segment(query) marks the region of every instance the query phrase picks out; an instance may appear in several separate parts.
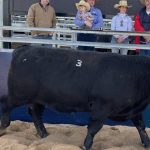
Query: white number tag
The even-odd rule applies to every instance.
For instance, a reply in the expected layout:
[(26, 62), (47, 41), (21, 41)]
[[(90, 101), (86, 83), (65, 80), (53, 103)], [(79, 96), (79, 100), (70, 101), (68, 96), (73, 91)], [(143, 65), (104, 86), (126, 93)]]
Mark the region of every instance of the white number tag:
[(81, 67), (82, 65), (82, 60), (77, 60), (76, 67)]

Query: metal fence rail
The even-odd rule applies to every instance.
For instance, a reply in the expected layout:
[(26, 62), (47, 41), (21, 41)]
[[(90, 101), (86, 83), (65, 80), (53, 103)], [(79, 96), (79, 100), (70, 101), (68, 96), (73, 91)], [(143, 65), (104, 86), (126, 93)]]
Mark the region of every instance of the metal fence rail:
[(25, 39), (19, 38), (3, 37), (0, 37), (0, 41), (3, 42), (10, 42), (25, 43), (29, 43), (46, 44), (55, 44), (59, 45), (74, 46), (79, 46), (77, 45), (84, 46), (92, 46), (100, 48), (109, 48), (107, 49), (116, 48), (124, 48), (133, 49), (131, 50), (136, 49), (145, 49), (149, 50), (150, 48), (150, 46), (148, 45), (132, 44), (114, 44), (110, 43), (98, 42), (84, 42), (76, 41), (76, 42), (71, 41), (67, 41), (63, 42), (65, 41), (53, 40), (47, 40), (35, 39), (29, 38)]
[[(10, 42), (27, 43), (31, 43), (48, 44), (64, 45), (69, 46), (79, 46), (77, 45), (84, 46), (92, 46), (100, 48), (109, 48), (107, 49), (116, 48), (120, 48), (137, 49), (150, 49), (150, 47), (149, 45), (131, 44), (113, 44), (109, 43), (93, 42), (84, 42), (76, 41), (75, 39), (71, 41), (55, 40), (57, 39), (49, 40), (43, 40), (33, 39), (29, 37), (30, 38), (24, 38), (6, 37), (0, 37), (0, 41), (3, 42)], [(0, 26), (0, 30), (21, 30), (27, 32), (28, 30), (28, 32), (32, 30), (39, 31), (45, 31), (57, 33), (59, 32), (70, 33), (70, 32), (73, 34), (83, 33), (87, 34), (87, 33), (91, 34), (104, 35), (114, 35), (116, 34), (134, 36), (150, 36), (150, 32), (132, 32), (114, 31), (97, 31), (77, 30), (65, 29), (47, 28), (32, 28), (20, 27), (4, 26)]]
[(74, 29), (76, 30), (72, 29), (66, 29), (50, 28), (45, 28), (29, 27), (21, 27), (5, 26), (0, 26), (0, 30), (11, 30), (15, 31), (16, 30), (20, 30), (25, 32), (29, 32), (33, 30), (36, 31), (41, 31), (54, 32), (58, 32), (71, 33), (69, 32), (74, 33), (83, 33), (88, 34), (86, 33), (90, 34), (105, 35), (117, 35), (115, 34), (134, 36), (150, 36), (150, 32), (135, 32), (119, 31), (107, 31), (103, 30), (105, 31), (97, 30), (84, 30)]

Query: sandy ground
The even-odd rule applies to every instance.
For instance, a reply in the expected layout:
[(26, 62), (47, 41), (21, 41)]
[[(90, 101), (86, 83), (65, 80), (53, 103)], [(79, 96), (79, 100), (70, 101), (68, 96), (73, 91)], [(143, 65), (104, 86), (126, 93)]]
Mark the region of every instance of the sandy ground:
[[(30, 123), (19, 121), (13, 121), (15, 122), (11, 122), (11, 124), (7, 129), (5, 134), (0, 137), (0, 150), (82, 150), (78, 147), (83, 144), (84, 139), (86, 135), (86, 126), (64, 125), (55, 125), (45, 124), (46, 127), (49, 134), (49, 136), (43, 139), (39, 138), (36, 133), (35, 129), (32, 123)], [(107, 126), (105, 125), (102, 129), (95, 137), (92, 150), (145, 150), (141, 144), (139, 136), (137, 132), (136, 128), (132, 127), (122, 126)], [(146, 129), (149, 135), (150, 135), (150, 129)]]

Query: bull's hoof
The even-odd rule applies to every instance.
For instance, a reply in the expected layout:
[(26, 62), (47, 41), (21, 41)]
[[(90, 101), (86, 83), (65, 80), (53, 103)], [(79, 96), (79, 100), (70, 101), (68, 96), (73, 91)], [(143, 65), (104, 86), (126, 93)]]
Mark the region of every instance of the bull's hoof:
[(45, 133), (37, 133), (37, 135), (41, 138), (45, 138), (49, 135), (46, 131)]
[(146, 142), (148, 143), (143, 143), (144, 147), (146, 148), (150, 148), (150, 142)]
[(0, 136), (4, 135), (6, 133), (6, 129), (0, 129)]
[(81, 150), (85, 150), (87, 149), (83, 146), (79, 148), (83, 149)]
[(79, 147), (83, 150), (93, 150), (91, 149), (86, 149), (85, 146), (81, 146), (83, 147)]
[(42, 135), (41, 134), (41, 138), (45, 138), (50, 134), (46, 133)]

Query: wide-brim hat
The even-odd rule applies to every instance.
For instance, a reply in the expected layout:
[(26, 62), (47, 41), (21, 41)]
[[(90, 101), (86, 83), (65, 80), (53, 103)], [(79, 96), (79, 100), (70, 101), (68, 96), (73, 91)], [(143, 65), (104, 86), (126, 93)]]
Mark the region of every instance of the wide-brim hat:
[(144, 6), (145, 4), (145, 0), (140, 0), (140, 1)]
[(90, 9), (90, 4), (86, 2), (83, 0), (82, 0), (78, 3), (76, 3), (76, 6), (78, 10), (79, 6), (85, 6), (88, 12)]
[(119, 4), (115, 4), (114, 7), (115, 8), (117, 9), (122, 6), (122, 7), (126, 7), (129, 8), (133, 6), (129, 6), (127, 3), (127, 0), (122, 0), (118, 2), (120, 3)]

